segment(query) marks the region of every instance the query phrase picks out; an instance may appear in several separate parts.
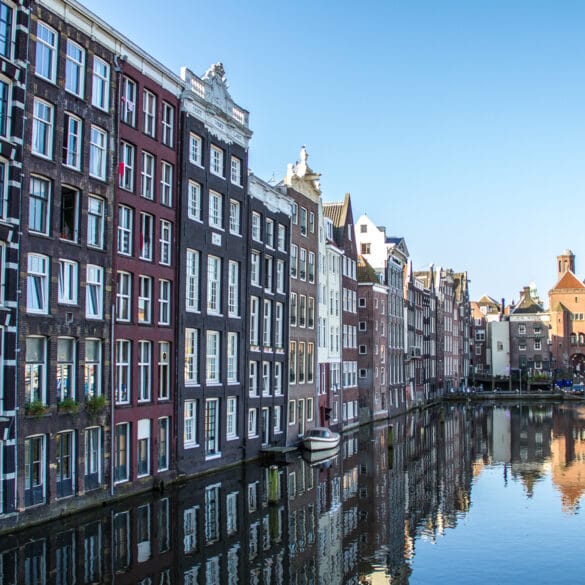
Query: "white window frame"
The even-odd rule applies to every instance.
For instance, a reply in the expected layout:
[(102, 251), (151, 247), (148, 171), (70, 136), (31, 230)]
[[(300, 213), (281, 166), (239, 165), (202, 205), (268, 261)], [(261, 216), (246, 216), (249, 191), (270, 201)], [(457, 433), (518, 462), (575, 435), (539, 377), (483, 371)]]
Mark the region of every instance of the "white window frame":
[(162, 143), (167, 146), (172, 148), (174, 141), (174, 126), (175, 108), (170, 104), (163, 100), (162, 104), (161, 127), (162, 131), (161, 138)]
[(84, 383), (84, 391), (86, 398), (102, 395), (102, 341), (99, 339), (86, 338), (85, 343)]
[(140, 214), (140, 241), (141, 247), (139, 253), (139, 259), (147, 261), (153, 261), (154, 255), (154, 217), (150, 214), (142, 212)]
[(193, 386), (199, 384), (199, 329), (187, 328), (186, 327), (184, 337), (185, 342), (184, 349), (184, 378), (185, 386)]
[(92, 125), (90, 129), (89, 169), (89, 176), (103, 180), (106, 180), (107, 170), (107, 132), (101, 128), (94, 125)]
[(173, 165), (165, 161), (161, 161), (160, 197), (160, 203), (165, 206), (172, 207), (173, 201)]
[(116, 339), (115, 358), (115, 400), (116, 404), (129, 404), (131, 399), (131, 365), (132, 350), (131, 341), (126, 339)]
[(85, 50), (81, 46), (68, 38), (66, 44), (65, 67), (65, 90), (80, 98), (84, 98), (85, 78)]
[(258, 414), (258, 408), (249, 408), (248, 413), (248, 438), (254, 438), (258, 436), (258, 426), (257, 422)]
[(186, 288), (185, 293), (185, 297), (186, 311), (193, 312), (198, 312), (200, 309), (200, 289), (201, 255), (199, 251), (191, 249), (186, 249), (186, 279), (185, 284)]
[(213, 174), (222, 178), (224, 177), (224, 150), (217, 146), (212, 144), (210, 147), (210, 172)]
[(239, 263), (230, 259), (228, 266), (228, 316), (233, 317), (240, 317), (239, 272)]
[(141, 181), (140, 192), (141, 196), (147, 199), (154, 200), (155, 163), (155, 156), (149, 152), (143, 150), (141, 157)]
[(104, 268), (100, 266), (88, 264), (86, 267), (86, 319), (103, 319), (104, 272)]
[(134, 173), (136, 154), (136, 147), (129, 143), (122, 141), (120, 144), (120, 163), (121, 167), (119, 170), (119, 188), (132, 192), (134, 191)]
[(117, 277), (116, 298), (116, 320), (122, 322), (128, 322), (131, 320), (132, 312), (132, 274), (124, 271), (118, 271)]
[(37, 314), (48, 314), (49, 310), (49, 286), (50, 264), (50, 257), (38, 254), (29, 253), (27, 259), (27, 312)]
[(59, 259), (58, 288), (58, 303), (63, 304), (76, 305), (78, 300), (78, 285), (79, 281), (78, 272), (78, 263), (72, 260), (64, 259)]
[(147, 340), (138, 340), (137, 362), (138, 402), (146, 402), (151, 400), (152, 396), (152, 362), (153, 358), (152, 353), (152, 342)]
[(68, 167), (78, 170), (81, 168), (82, 150), (82, 120), (69, 112), (65, 112), (64, 119), (63, 156), (63, 164)]
[(33, 118), (32, 131), (31, 152), (36, 155), (43, 158), (49, 159), (53, 158), (54, 117), (54, 106), (46, 101), (34, 98), (33, 103)]
[(220, 384), (220, 369), (221, 339), (221, 335), (219, 331), (208, 330), (206, 333), (206, 384)]
[[(56, 83), (57, 61), (58, 33), (53, 29), (43, 22), (38, 21), (37, 23), (36, 38), (37, 36), (36, 45), (35, 74), (53, 83)], [(42, 72), (39, 65), (42, 60)]]
[(238, 383), (238, 367), (239, 363), (238, 358), (238, 341), (239, 337), (237, 332), (227, 332), (227, 384)]
[(230, 169), (230, 177), (231, 183), (238, 186), (242, 186), (242, 163), (241, 159), (235, 156), (231, 156)]
[(121, 98), (120, 111), (120, 117), (121, 121), (133, 127), (136, 127), (137, 91), (137, 86), (136, 82), (128, 77), (124, 76), (122, 79)]
[(142, 109), (143, 113), (142, 121), (143, 131), (146, 135), (154, 138), (156, 135), (156, 108), (157, 96), (148, 89), (144, 88), (143, 91)]
[(106, 112), (109, 112), (110, 88), (110, 65), (97, 56), (94, 56), (93, 61), (92, 84), (92, 105)]
[(105, 222), (105, 201), (100, 197), (93, 195), (88, 195), (88, 201), (87, 224), (87, 246), (103, 250), (104, 244)]
[(208, 255), (207, 268), (207, 310), (208, 314), (221, 315), (221, 304), (222, 282), (221, 283), (222, 263), (221, 258), (212, 255)]
[(143, 324), (148, 324), (152, 323), (153, 287), (153, 278), (145, 275), (140, 275), (138, 279), (138, 292), (137, 315), (137, 322)]
[(189, 139), (189, 159), (190, 163), (194, 164), (201, 167), (202, 165), (203, 139), (198, 135), (190, 132)]
[(241, 235), (241, 206), (240, 202), (232, 199), (230, 201), (230, 216), (229, 229), (231, 234), (237, 235)]
[(159, 263), (162, 265), (169, 266), (171, 265), (172, 241), (172, 222), (162, 219), (160, 220), (159, 251)]
[(209, 190), (209, 215), (208, 219), (210, 227), (217, 229), (223, 229), (223, 195), (215, 191)]
[(158, 346), (158, 400), (166, 400), (170, 399), (170, 367), (171, 345), (169, 341), (159, 341)]
[(119, 254), (128, 256), (132, 255), (134, 224), (134, 210), (127, 206), (121, 204), (118, 208), (118, 217), (117, 250)]
[(172, 285), (170, 280), (164, 279), (159, 279), (159, 302), (158, 325), (170, 325), (171, 317), (171, 297)]
[(237, 409), (238, 407), (237, 402), (238, 400), (236, 396), (229, 396), (226, 400), (226, 440), (233, 440), (237, 438)]
[(197, 181), (188, 180), (188, 218), (197, 221), (202, 221), (201, 196), (201, 186)]

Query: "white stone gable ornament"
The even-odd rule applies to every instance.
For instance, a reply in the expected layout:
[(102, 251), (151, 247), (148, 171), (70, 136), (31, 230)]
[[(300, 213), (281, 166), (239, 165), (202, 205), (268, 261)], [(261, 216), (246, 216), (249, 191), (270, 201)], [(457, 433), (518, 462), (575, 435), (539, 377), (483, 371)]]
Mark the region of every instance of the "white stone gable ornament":
[(208, 92), (206, 92), (208, 100), (222, 110), (228, 112), (233, 101), (228, 91), (228, 86), (224, 68), (222, 62), (214, 64), (207, 70), (202, 79), (206, 83)]

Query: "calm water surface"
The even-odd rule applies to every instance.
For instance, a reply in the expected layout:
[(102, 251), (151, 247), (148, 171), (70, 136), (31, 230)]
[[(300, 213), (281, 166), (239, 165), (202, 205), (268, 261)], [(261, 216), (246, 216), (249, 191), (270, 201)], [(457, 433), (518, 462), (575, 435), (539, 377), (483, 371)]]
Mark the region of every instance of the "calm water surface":
[(124, 501), (107, 508), (0, 537), (0, 585), (12, 583), (41, 584), (129, 583), (144, 585), (199, 584), (426, 584), (521, 584), (585, 582), (583, 551), (585, 520), (581, 510), (585, 479), (585, 404), (536, 404), (446, 405), (381, 424), (364, 427), (345, 435), (340, 449), (324, 461), (309, 461), (298, 454), (285, 464), (256, 463), (191, 481), (158, 494)]

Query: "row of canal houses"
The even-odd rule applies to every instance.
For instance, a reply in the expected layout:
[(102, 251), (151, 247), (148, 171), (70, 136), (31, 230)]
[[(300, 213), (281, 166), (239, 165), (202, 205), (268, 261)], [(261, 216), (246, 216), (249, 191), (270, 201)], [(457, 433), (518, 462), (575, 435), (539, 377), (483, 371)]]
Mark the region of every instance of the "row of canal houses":
[(222, 64), (215, 64), (201, 78), (185, 67), (178, 76), (75, 0), (1, 1), (0, 6), (0, 181), (0, 389), (0, 529), (59, 514), (257, 457), (267, 448), (295, 446), (308, 428), (324, 424), (341, 431), (369, 421), (386, 418), (465, 382), (469, 367), (467, 275), (435, 267), (421, 273), (413, 271), (404, 239), (388, 237), (364, 215), (355, 223), (349, 194), (339, 203), (324, 203), (317, 173), (309, 165), (305, 147), (279, 183), (263, 181), (248, 170), (249, 113), (232, 101)]

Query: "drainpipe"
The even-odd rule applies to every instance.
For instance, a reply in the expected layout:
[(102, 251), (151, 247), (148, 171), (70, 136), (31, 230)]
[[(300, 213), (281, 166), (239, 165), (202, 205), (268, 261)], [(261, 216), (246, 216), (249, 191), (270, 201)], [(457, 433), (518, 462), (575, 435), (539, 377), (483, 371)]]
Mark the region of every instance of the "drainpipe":
[[(115, 302), (116, 284), (114, 278), (114, 272), (115, 244), (113, 240), (112, 247), (112, 299), (111, 308), (110, 373), (110, 381), (111, 385), (110, 398), (110, 494), (113, 498), (115, 492), (114, 474), (115, 470), (115, 325), (116, 309)], [(116, 73), (116, 103), (114, 107), (115, 123), (115, 144), (114, 161), (117, 161), (119, 150), (119, 132), (120, 126), (119, 105), (120, 101), (122, 64), (127, 61), (127, 56), (114, 54), (114, 69)], [(112, 183), (113, 203), (115, 200), (115, 192), (116, 172), (118, 165), (114, 162), (112, 170)], [(113, 209), (112, 218), (112, 223), (114, 228), (116, 221), (115, 205), (112, 205)]]

